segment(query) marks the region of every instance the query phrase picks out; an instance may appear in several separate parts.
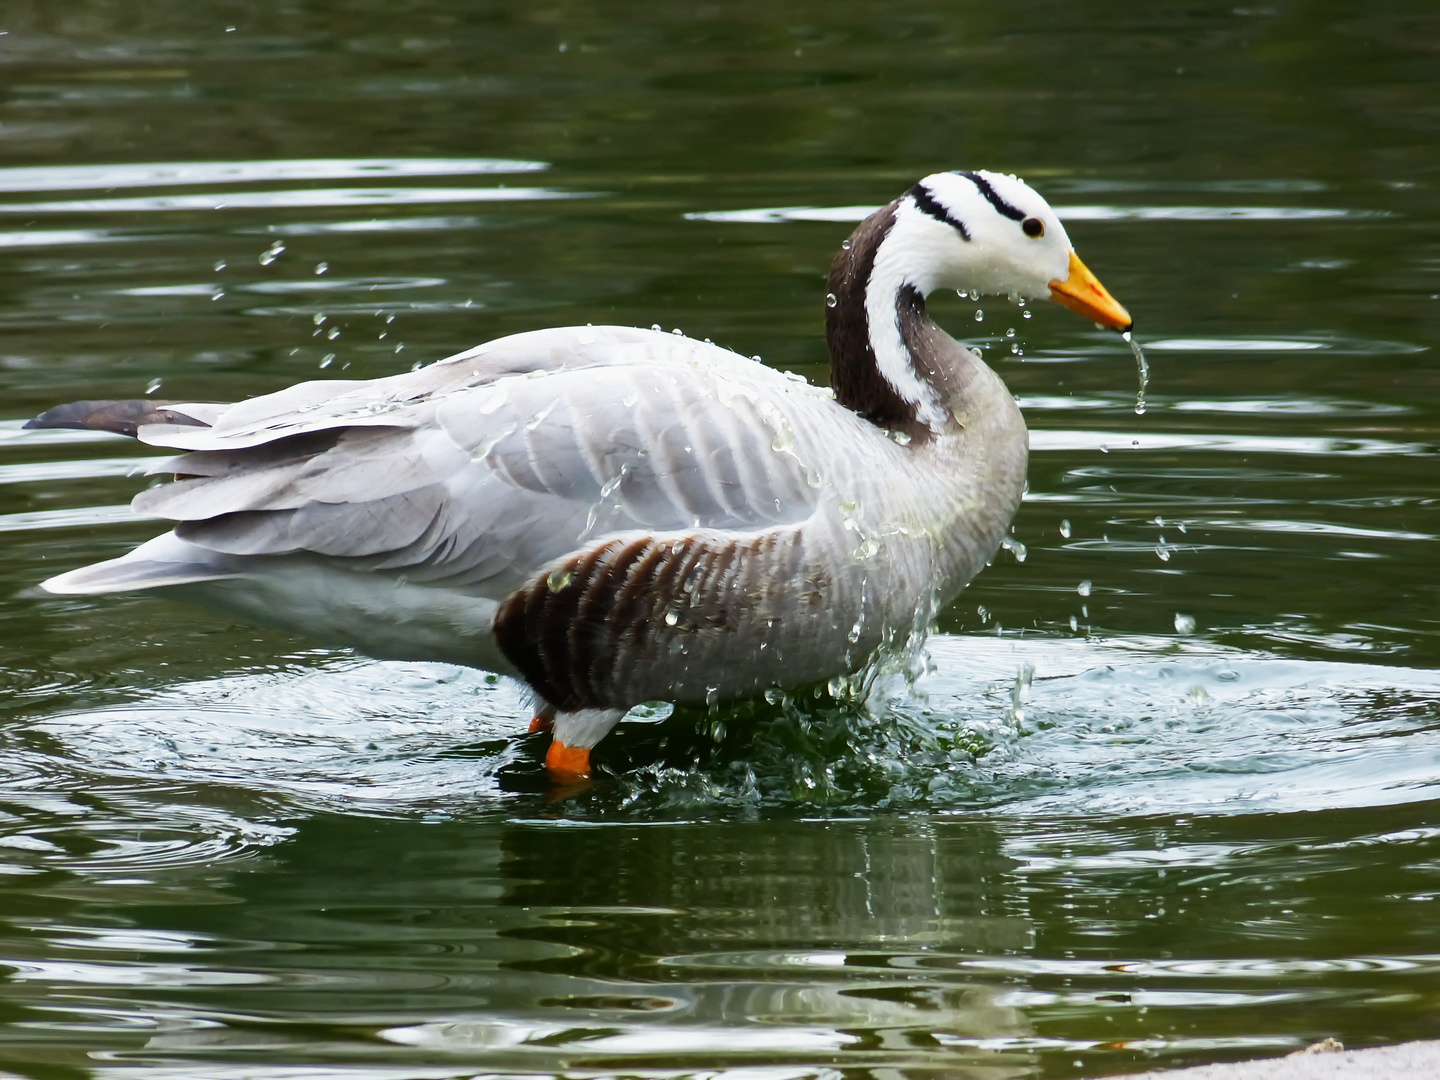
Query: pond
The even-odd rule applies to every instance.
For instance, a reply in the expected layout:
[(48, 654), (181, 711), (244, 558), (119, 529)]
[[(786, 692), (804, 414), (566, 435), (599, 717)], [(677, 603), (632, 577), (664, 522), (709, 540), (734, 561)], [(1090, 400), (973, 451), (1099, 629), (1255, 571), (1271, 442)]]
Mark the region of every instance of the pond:
[[(12, 0), (0, 18), (0, 1071), (22, 1077), (400, 1080), (477, 1076), (1078, 1077), (1279, 1054), (1331, 1035), (1354, 1047), (1435, 1035), (1440, 993), (1440, 247), (1440, 15), (1415, 5), (1038, 3), (574, 4)], [(627, 720), (597, 751), (598, 779), (575, 793), (551, 791), (520, 688), (470, 668), (374, 661), (144, 595), (56, 599), (34, 588), (52, 573), (118, 554), (161, 528), (128, 512), (147, 450), (109, 435), (21, 430), (43, 408), (84, 397), (234, 400), (309, 379), (391, 375), (507, 332), (584, 323), (674, 327), (824, 383), (824, 273), (854, 219), (936, 169), (1016, 171), (1054, 203), (1086, 263), (1133, 314), (1152, 369), (1146, 412), (1137, 415), (1135, 363), (1121, 340), (1054, 306), (940, 298), (936, 318), (984, 353), (1021, 402), (1031, 430), (1030, 483), (1008, 549), (939, 617), (919, 679), (879, 678), (865, 707), (810, 689), (790, 701)]]

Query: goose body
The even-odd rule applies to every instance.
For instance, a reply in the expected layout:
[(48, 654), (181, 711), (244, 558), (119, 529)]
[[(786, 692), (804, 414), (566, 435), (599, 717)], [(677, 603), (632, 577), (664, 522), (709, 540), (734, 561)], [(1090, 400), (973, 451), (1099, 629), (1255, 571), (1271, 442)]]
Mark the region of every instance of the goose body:
[(586, 773), (589, 750), (631, 706), (648, 700), (717, 701), (814, 681), (860, 666), (882, 643), (923, 633), (936, 609), (965, 586), (1001, 542), (1023, 493), (1029, 436), (1014, 400), (997, 375), (926, 316), (923, 296), (938, 286), (1054, 298), (1118, 329), (1131, 320), (1079, 262), (1051, 208), (1020, 180), (987, 173), (940, 173), (926, 179), (861, 224), (834, 262), (826, 301), (833, 393), (710, 344), (652, 330), (592, 326), (549, 329), (497, 339), (413, 372), (370, 381), (314, 381), (232, 405), (138, 402), (80, 402), (50, 410), (31, 425), (111, 429), (180, 453), (150, 467), (178, 478), (135, 496), (136, 511), (176, 521), (174, 529), (119, 557), (45, 581), (51, 593), (86, 594), (151, 588), (383, 658), (445, 660), (523, 678), (555, 725), (548, 765), (558, 774)]

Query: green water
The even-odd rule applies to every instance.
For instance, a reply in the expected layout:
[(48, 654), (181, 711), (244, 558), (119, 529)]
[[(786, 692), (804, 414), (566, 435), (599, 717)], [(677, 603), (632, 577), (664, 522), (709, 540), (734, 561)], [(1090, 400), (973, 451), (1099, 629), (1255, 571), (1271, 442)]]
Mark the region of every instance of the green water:
[[(504, 1075), (681, 1077), (1071, 1077), (1281, 1053), (1329, 1035), (1353, 1047), (1436, 1035), (1440, 992), (1440, 380), (1433, 347), (1440, 336), (1440, 17), (1418, 4), (1137, 5), (920, 3), (535, 4), (14, 0), (0, 8), (0, 894), (0, 1075), (63, 1079), (398, 1080)], [(940, 298), (936, 315), (986, 354), (1021, 400), (1033, 434), (1030, 491), (1014, 530), (1028, 557), (1005, 552), (941, 619), (919, 684), (881, 678), (863, 709), (817, 698), (623, 725), (595, 754), (603, 773), (588, 791), (553, 797), (518, 688), (444, 665), (380, 664), (145, 597), (52, 599), (33, 590), (50, 573), (116, 554), (159, 528), (127, 517), (139, 448), (121, 439), (20, 431), (22, 420), (59, 401), (108, 396), (229, 400), (321, 376), (379, 377), (509, 332), (583, 322), (673, 326), (823, 381), (823, 273), (855, 215), (942, 167), (1017, 171), (1058, 206), (1081, 256), (1133, 315), (1153, 369), (1146, 414), (1134, 414), (1135, 365), (1123, 343), (1054, 306)]]

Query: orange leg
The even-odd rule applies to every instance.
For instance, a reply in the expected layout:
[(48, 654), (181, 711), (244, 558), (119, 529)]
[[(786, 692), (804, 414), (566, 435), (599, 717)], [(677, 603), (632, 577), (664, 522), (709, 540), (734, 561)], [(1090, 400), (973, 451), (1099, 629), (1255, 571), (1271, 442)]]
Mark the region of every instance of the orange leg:
[(528, 731), (532, 734), (538, 732), (551, 730), (553, 726), (553, 720), (537, 713), (530, 722)]

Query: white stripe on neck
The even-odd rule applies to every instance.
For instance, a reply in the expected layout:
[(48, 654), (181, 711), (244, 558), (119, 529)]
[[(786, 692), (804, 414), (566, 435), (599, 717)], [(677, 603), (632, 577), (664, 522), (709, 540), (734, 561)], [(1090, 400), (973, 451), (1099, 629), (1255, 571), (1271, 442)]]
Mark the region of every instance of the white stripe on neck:
[(918, 373), (900, 330), (897, 302), (902, 287), (909, 285), (925, 296), (935, 287), (934, 275), (916, 268), (943, 264), (937, 247), (955, 242), (955, 230), (918, 210), (908, 196), (898, 205), (892, 227), (877, 248), (871, 275), (865, 290), (867, 329), (879, 373), (903, 401), (915, 408), (917, 418), (938, 433), (950, 416), (936, 389)]

